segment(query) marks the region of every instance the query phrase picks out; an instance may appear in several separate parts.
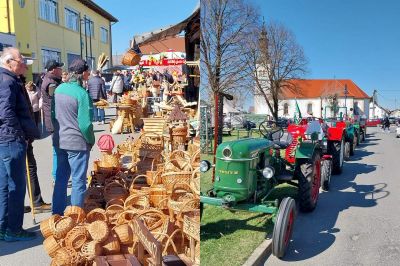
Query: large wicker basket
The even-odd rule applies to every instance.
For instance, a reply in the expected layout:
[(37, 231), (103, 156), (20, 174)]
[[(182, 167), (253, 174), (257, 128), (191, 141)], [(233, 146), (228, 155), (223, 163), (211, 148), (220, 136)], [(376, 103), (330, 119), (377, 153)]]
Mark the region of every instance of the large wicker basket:
[(73, 249), (77, 251), (79, 251), (82, 246), (85, 242), (87, 242), (89, 234), (85, 226), (76, 226), (70, 231), (68, 233), (65, 238), (65, 242), (66, 246)]
[(86, 214), (84, 210), (78, 206), (67, 206), (67, 207), (64, 212), (64, 215), (70, 217), (74, 220), (76, 224), (84, 222), (86, 217)]
[(110, 232), (108, 225), (105, 221), (102, 221), (98, 220), (93, 222), (87, 226), (89, 234), (90, 234), (91, 238), (99, 243), (101, 243), (105, 241), (107, 239)]
[(134, 50), (130, 49), (124, 54), (124, 55), (122, 59), (122, 64), (128, 66), (135, 66), (139, 64), (141, 58), (139, 54), (137, 54)]

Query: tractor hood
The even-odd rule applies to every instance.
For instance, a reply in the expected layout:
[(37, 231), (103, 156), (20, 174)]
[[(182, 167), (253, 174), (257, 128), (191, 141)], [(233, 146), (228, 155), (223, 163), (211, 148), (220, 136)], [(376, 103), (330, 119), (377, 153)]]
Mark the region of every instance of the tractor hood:
[[(257, 157), (260, 151), (264, 151), (272, 146), (272, 142), (266, 139), (260, 138), (247, 138), (233, 141), (225, 142), (220, 144), (217, 149), (216, 156), (219, 159), (227, 160), (231, 159), (235, 160), (236, 159), (247, 159)], [(230, 152), (224, 150), (229, 149), (231, 150), (231, 155), (227, 156)]]

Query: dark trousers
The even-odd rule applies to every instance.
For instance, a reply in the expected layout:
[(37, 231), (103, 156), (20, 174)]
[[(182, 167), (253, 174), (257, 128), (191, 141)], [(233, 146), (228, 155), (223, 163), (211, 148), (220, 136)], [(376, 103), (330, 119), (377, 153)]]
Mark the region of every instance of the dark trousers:
[(0, 143), (0, 231), (8, 230), (14, 233), (18, 233), (22, 229), (24, 214), (24, 201), (26, 190), (26, 169), (25, 165), (26, 155), (26, 142), (23, 140), (15, 140), (10, 142)]
[(34, 118), (36, 126), (38, 127), (40, 119), (40, 111), (36, 111), (38, 112), (34, 112)]
[(117, 96), (118, 96), (122, 97), (123, 93), (114, 93), (113, 91), (113, 95), (112, 98), (113, 96), (112, 101), (113, 103), (117, 103)]
[[(32, 191), (33, 201), (33, 205), (37, 207), (40, 206), (43, 201), (42, 197), (41, 196), (41, 191), (38, 179), (37, 170), (37, 164), (34, 156), (32, 143), (30, 142), (29, 141), (27, 148), (27, 152), (28, 164), (30, 176), (30, 182)], [(29, 192), (29, 187), (27, 187), (28, 194), (30, 197)]]

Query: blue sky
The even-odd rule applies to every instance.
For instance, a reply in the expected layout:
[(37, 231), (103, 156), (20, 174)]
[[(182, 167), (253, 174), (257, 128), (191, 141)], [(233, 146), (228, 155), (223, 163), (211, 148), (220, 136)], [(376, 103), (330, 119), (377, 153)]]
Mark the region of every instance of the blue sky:
[(200, 0), (167, 0), (169, 1), (155, 0), (140, 1), (134, 0), (95, 0), (96, 3), (119, 20), (119, 22), (112, 26), (113, 54), (117, 53), (120, 54), (124, 53), (129, 47), (129, 42), (133, 36), (161, 28), (166, 26), (175, 24), (180, 22), (191, 15), (199, 1)]
[(250, 0), (257, 6), (260, 13), (267, 21), (271, 19), (282, 23), (292, 30), (296, 36), (298, 43), (302, 46), (309, 61), (309, 73), (306, 78), (346, 78), (351, 79), (368, 94), (372, 95), (374, 89), (378, 90), (378, 100), (384, 107), (395, 108), (395, 98), (398, 109), (400, 105), (400, 22), (400, 1), (394, 0), (379, 1), (375, 0)]

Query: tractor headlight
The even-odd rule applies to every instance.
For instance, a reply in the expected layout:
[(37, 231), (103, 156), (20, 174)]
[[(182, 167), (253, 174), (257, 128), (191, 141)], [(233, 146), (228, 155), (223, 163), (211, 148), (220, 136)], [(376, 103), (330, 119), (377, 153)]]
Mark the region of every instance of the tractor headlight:
[(210, 162), (206, 160), (202, 160), (200, 163), (199, 169), (200, 167), (200, 172), (204, 172), (203, 173), (208, 171), (211, 167), (211, 163)]
[(273, 177), (274, 175), (274, 169), (271, 167), (268, 167), (264, 168), (264, 169), (262, 173), (265, 178), (269, 179)]
[(232, 150), (228, 147), (227, 147), (223, 149), (222, 153), (225, 158), (231, 158), (232, 154)]

